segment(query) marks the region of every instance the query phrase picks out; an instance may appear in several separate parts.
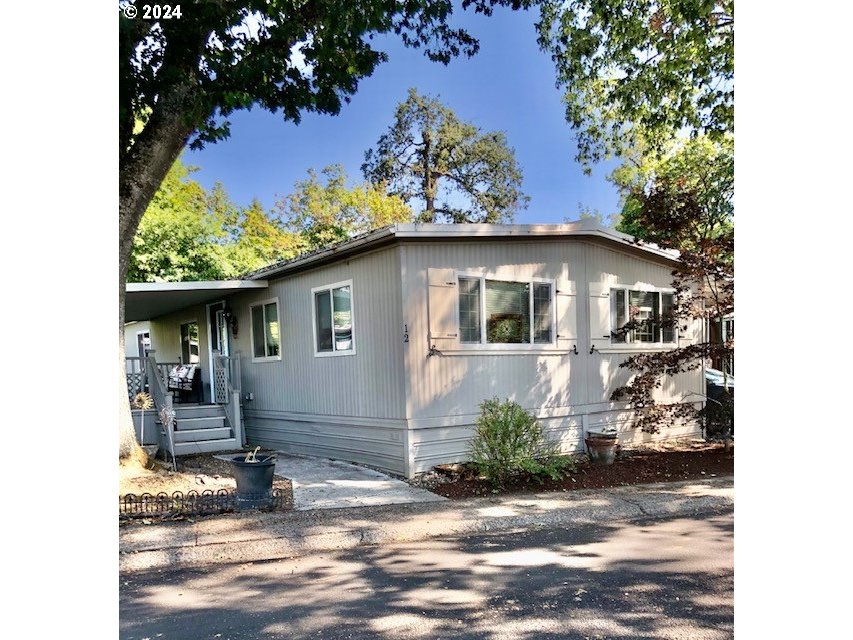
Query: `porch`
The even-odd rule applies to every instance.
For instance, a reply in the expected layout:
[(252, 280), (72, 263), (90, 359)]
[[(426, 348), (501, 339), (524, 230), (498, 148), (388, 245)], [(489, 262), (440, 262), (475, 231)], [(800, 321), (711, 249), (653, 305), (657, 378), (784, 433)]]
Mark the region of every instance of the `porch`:
[[(206, 402), (200, 397), (186, 401), (183, 393), (172, 388), (175, 373), (185, 366), (179, 362), (157, 362), (154, 351), (149, 351), (145, 358), (126, 357), (126, 373), (128, 396), (138, 439), (143, 445), (158, 445), (161, 449), (177, 456), (202, 453), (228, 451), (242, 448), (245, 442), (242, 419), (239, 364), (239, 353), (232, 357), (213, 354), (214, 380), (211, 402)], [(141, 392), (147, 393), (153, 401), (154, 406), (146, 410), (134, 408), (133, 399)], [(174, 417), (169, 428), (163, 424), (161, 413), (164, 409), (171, 410)], [(200, 368), (196, 367), (196, 376), (201, 376)]]
[[(162, 450), (178, 455), (228, 451), (242, 448), (245, 442), (241, 404), (240, 352), (232, 352), (231, 337), (232, 329), (226, 296), (239, 290), (265, 288), (266, 281), (228, 281), (224, 282), (128, 283), (126, 296), (125, 371), (129, 403), (141, 392), (149, 393), (154, 406), (145, 410), (131, 409), (139, 441), (146, 445), (158, 444)], [(169, 426), (162, 424), (161, 412), (167, 408), (173, 417)]]

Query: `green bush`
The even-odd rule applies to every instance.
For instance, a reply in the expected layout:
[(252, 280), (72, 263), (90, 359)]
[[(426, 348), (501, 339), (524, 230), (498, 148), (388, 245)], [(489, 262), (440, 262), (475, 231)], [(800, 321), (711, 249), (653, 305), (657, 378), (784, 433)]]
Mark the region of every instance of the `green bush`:
[(569, 471), (575, 469), (571, 457), (559, 456), (558, 445), (547, 441), (541, 426), (532, 413), (526, 411), (518, 404), (508, 399), (502, 402), (497, 398), (481, 402), (479, 416), (476, 423), (476, 430), (470, 446), (471, 459), (481, 474), (496, 486), (502, 486), (511, 476), (528, 475), (541, 479), (547, 477), (553, 480), (560, 480)]

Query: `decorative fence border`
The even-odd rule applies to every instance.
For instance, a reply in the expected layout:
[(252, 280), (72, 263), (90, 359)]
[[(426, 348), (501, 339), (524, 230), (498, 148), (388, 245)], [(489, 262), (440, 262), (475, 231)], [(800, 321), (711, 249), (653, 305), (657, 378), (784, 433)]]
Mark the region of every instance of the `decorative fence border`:
[[(196, 515), (196, 516), (220, 514), (237, 511), (238, 502), (236, 490), (219, 489), (199, 492), (192, 490), (185, 494), (179, 491), (171, 493), (161, 492), (156, 494), (146, 493), (139, 495), (127, 494), (119, 498), (119, 519), (130, 519), (148, 517), (170, 517)], [(264, 503), (260, 510), (264, 511), (283, 510), (286, 504), (284, 491), (274, 488), (269, 496), (258, 497), (258, 501)], [(240, 495), (241, 499), (247, 497)]]

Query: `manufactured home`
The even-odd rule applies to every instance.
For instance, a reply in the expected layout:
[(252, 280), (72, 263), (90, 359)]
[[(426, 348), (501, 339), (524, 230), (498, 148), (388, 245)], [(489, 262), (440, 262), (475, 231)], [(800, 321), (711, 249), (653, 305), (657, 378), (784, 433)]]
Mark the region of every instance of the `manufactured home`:
[[(619, 364), (632, 354), (670, 349), (700, 340), (701, 322), (673, 329), (660, 322), (674, 302), (671, 272), (678, 256), (589, 221), (555, 225), (487, 225), (401, 224), (370, 232), (327, 249), (267, 267), (237, 281), (127, 284), (126, 319), (143, 324), (146, 343), (140, 369), (163, 385), (176, 365), (191, 365), (198, 375), (196, 395), (178, 404), (177, 453), (218, 450), (246, 444), (361, 463), (410, 477), (438, 464), (465, 460), (480, 402), (488, 398), (511, 398), (536, 414), (550, 437), (560, 441), (564, 452), (582, 451), (586, 431), (615, 426), (623, 443), (651, 439), (632, 427), (633, 414), (624, 403), (610, 401), (611, 392), (631, 377)], [(660, 401), (702, 403), (704, 382), (702, 369), (668, 378), (658, 393)], [(686, 423), (654, 435), (657, 439), (699, 435), (699, 424)], [(630, 316), (649, 321), (628, 334), (614, 333)]]

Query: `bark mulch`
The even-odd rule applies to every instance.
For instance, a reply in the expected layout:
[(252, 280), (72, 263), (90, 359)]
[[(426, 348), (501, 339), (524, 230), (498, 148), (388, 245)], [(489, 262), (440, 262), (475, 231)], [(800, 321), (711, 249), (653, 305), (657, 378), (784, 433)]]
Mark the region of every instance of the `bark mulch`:
[(528, 492), (550, 492), (613, 487), (667, 481), (678, 481), (730, 475), (734, 474), (734, 446), (727, 451), (722, 443), (695, 442), (687, 444), (668, 444), (648, 446), (622, 451), (618, 459), (611, 465), (590, 464), (586, 456), (578, 456), (576, 469), (561, 480), (555, 481), (545, 479), (541, 481), (530, 477), (517, 477), (497, 491), (487, 480), (480, 478), (467, 465), (455, 465), (436, 470), (410, 481), (418, 486), (451, 499), (462, 499), (486, 495)]

